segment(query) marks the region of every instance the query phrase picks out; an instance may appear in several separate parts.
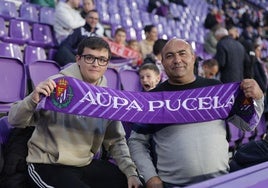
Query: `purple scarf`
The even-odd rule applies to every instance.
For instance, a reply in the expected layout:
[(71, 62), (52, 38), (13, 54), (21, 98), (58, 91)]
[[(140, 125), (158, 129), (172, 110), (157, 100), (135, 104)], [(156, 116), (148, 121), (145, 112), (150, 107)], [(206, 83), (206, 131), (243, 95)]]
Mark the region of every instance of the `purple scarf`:
[(45, 97), (40, 103), (38, 108), (60, 112), (85, 116), (139, 123), (162, 124), (167, 124), (174, 123), (179, 124), (208, 121), (218, 119), (225, 119), (231, 114), (240, 110), (243, 117), (246, 121), (250, 121), (250, 119), (255, 112), (252, 104), (252, 100), (244, 100), (243, 92), (239, 88), (239, 83), (224, 84), (188, 90), (172, 92), (130, 92), (95, 86), (74, 78), (68, 77), (62, 77), (55, 80), (57, 84), (55, 91), (49, 97)]

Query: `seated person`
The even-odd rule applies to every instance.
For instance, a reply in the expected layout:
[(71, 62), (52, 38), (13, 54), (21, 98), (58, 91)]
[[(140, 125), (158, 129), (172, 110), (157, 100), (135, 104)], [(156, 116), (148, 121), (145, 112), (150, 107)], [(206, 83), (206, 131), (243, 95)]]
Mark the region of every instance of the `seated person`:
[(140, 66), (143, 60), (142, 61), (142, 56), (138, 40), (134, 39), (132, 39), (127, 42), (127, 47), (137, 52), (138, 52), (139, 56), (137, 59), (132, 62), (131, 66), (134, 68), (136, 68)]
[(75, 29), (81, 27), (85, 24), (85, 19), (81, 17), (80, 13), (77, 9), (80, 5), (80, 0), (66, 0), (66, 2), (62, 1), (58, 2), (55, 8), (55, 16), (54, 14), (55, 22), (53, 28), (55, 33), (55, 37), (59, 45), (68, 35), (70, 35), (73, 31)]
[(103, 37), (104, 33), (99, 32), (97, 25), (99, 18), (99, 16), (97, 10), (91, 10), (86, 17), (86, 24), (82, 27), (75, 29), (73, 33), (66, 38), (60, 45), (55, 56), (55, 60), (59, 63), (60, 66), (63, 66), (69, 63), (74, 62), (75, 62), (75, 56), (78, 44), (85, 38), (89, 37), (90, 36), (96, 36)]
[(139, 72), (140, 82), (144, 91), (148, 91), (154, 88), (159, 84), (160, 80), (160, 72), (158, 68), (155, 64), (151, 63), (148, 63), (143, 65), (139, 68)]
[[(95, 2), (94, 0), (83, 0), (82, 8), (81, 12), (81, 16), (84, 18), (86, 18), (86, 17), (89, 12), (90, 11), (96, 9)], [(99, 21), (97, 24), (98, 31), (101, 33), (104, 33), (105, 31), (103, 26)]]

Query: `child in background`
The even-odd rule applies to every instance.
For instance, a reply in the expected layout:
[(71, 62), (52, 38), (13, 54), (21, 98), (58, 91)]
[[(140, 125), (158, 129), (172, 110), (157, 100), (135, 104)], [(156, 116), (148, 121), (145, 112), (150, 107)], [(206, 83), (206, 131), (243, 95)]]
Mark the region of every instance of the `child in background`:
[(158, 68), (155, 64), (151, 63), (147, 63), (147, 64), (142, 65), (139, 70), (140, 81), (144, 91), (148, 91), (156, 87), (159, 83), (161, 78), (160, 76), (160, 72)]
[(217, 60), (212, 58), (213, 59), (208, 59), (204, 61), (202, 65), (202, 69), (203, 73), (200, 75), (206, 78), (214, 79), (218, 79), (217, 76), (219, 70), (219, 66)]
[(138, 59), (133, 61), (132, 63), (132, 67), (135, 68), (140, 66), (142, 62), (142, 56), (141, 51), (138, 40), (132, 39), (127, 42), (127, 47), (139, 53), (139, 57)]

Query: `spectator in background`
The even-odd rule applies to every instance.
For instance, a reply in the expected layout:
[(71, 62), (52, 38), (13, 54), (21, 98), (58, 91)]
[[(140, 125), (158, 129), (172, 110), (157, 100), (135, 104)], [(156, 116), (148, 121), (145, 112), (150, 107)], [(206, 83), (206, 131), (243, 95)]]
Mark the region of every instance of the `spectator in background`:
[(145, 63), (147, 64), (143, 64), (139, 69), (139, 73), (140, 81), (144, 91), (148, 91), (155, 88), (159, 83), (160, 81), (160, 71), (156, 65), (152, 63)]
[(120, 27), (121, 28), (117, 28), (114, 34), (114, 36), (113, 41), (119, 45), (122, 46), (126, 46), (127, 42), (126, 41), (127, 36), (126, 31), (124, 28)]
[(81, 27), (85, 25), (85, 19), (81, 17), (80, 12), (76, 9), (78, 9), (80, 4), (80, 0), (66, 0), (66, 2), (60, 1), (57, 4), (55, 8), (55, 13), (54, 18), (55, 16), (55, 22), (53, 26), (55, 34), (56, 39), (59, 45), (68, 35), (70, 35), (73, 31), (75, 29)]
[(241, 43), (229, 36), (228, 30), (222, 27), (218, 29), (217, 29), (215, 33), (215, 36), (218, 41), (217, 45), (217, 49), (216, 53), (215, 58), (218, 61), (219, 65), (220, 80), (224, 83), (235, 82), (239, 82), (243, 80), (244, 78), (246, 58), (246, 51)]
[(221, 26), (218, 24), (216, 25), (210, 29), (209, 30), (205, 35), (204, 40), (204, 48), (207, 53), (213, 55), (213, 57), (216, 53), (216, 49), (217, 43), (218, 42), (215, 36), (215, 31)]
[(143, 57), (142, 56), (140, 47), (139, 42), (139, 41), (135, 39), (130, 39), (132, 40), (127, 41), (127, 47), (135, 51), (139, 54), (137, 60), (135, 60), (133, 61), (131, 66), (133, 67), (131, 68), (137, 68), (141, 65), (143, 61)]
[[(86, 18), (86, 15), (90, 12), (88, 11), (92, 10), (96, 9), (95, 2), (94, 0), (83, 0), (82, 8), (81, 12), (81, 16), (84, 18)], [(97, 25), (96, 27), (97, 27), (99, 32), (101, 33), (105, 33), (105, 30), (103, 26), (99, 21)]]
[(149, 13), (156, 14), (160, 16), (167, 17), (169, 14), (169, 2), (165, 0), (149, 0), (147, 8), (147, 10)]
[(71, 62), (75, 62), (75, 56), (77, 52), (77, 47), (80, 42), (85, 38), (89, 37), (90, 36), (96, 36), (103, 37), (104, 33), (99, 32), (97, 25), (99, 18), (99, 16), (97, 10), (91, 10), (87, 15), (85, 19), (86, 19), (86, 24), (82, 27), (75, 29), (73, 33), (68, 36), (60, 45), (55, 56), (55, 60), (61, 65), (59, 66), (63, 66)]
[(219, 66), (217, 60), (212, 58), (210, 59), (205, 60), (202, 64), (202, 68), (203, 72), (202, 76), (209, 79), (218, 79), (217, 76), (219, 70)]
[(167, 42), (167, 40), (165, 39), (157, 39), (154, 44), (152, 53), (148, 54), (144, 59), (142, 64), (152, 63), (156, 65), (160, 71), (161, 76), (161, 80), (162, 82), (166, 80), (167, 78), (167, 76), (165, 72), (164, 68), (161, 61), (162, 61), (162, 59), (161, 52), (163, 48)]
[(140, 41), (139, 44), (140, 44), (141, 52), (144, 59), (148, 53), (149, 54), (152, 53), (153, 49), (153, 46), (155, 42), (158, 38), (158, 31), (156, 26), (154, 25), (147, 25), (144, 27), (145, 37), (146, 37), (145, 39)]

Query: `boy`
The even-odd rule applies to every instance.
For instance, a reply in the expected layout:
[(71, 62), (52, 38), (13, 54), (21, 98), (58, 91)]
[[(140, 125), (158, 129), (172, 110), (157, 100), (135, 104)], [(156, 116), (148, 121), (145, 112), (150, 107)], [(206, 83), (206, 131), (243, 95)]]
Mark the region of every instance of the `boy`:
[(151, 63), (147, 63), (147, 64), (142, 65), (139, 70), (140, 81), (144, 91), (148, 91), (156, 87), (160, 81), (161, 77), (160, 76), (160, 72), (158, 68), (155, 64)]

